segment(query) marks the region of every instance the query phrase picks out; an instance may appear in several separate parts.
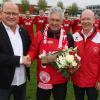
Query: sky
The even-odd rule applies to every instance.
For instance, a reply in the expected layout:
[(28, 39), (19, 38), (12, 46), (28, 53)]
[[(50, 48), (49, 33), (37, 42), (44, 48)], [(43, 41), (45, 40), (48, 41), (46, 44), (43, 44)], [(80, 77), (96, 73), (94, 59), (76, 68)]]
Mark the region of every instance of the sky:
[[(79, 6), (77, 7), (84, 8), (88, 5), (100, 5), (100, 0), (46, 0), (49, 6), (56, 6), (58, 1), (62, 1), (64, 5), (65, 9), (68, 5), (69, 7), (72, 3), (76, 2), (75, 3)], [(29, 0), (30, 4), (37, 4), (37, 1), (39, 0)], [(11, 0), (14, 1), (16, 3), (20, 3), (22, 1), (20, 0)], [(0, 2), (1, 4), (3, 0), (0, 0)]]

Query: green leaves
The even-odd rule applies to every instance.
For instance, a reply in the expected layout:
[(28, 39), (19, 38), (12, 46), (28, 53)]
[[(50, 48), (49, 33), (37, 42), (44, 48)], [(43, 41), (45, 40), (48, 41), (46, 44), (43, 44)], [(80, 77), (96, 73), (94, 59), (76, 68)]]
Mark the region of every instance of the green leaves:
[(39, 10), (44, 10), (45, 12), (47, 8), (47, 4), (46, 0), (38, 0), (38, 6)]
[(29, 10), (29, 1), (27, 0), (21, 0), (22, 5), (24, 12)]

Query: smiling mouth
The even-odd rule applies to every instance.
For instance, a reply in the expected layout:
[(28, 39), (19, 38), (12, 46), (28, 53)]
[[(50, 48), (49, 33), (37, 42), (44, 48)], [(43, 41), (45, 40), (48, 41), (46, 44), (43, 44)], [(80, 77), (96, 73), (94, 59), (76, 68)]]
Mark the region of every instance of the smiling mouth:
[(13, 22), (16, 20), (9, 20), (7, 21)]

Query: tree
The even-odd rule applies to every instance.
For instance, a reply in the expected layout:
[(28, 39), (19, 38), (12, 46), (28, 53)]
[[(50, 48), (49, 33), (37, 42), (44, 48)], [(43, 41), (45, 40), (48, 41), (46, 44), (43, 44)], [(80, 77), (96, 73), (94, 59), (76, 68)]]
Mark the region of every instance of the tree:
[(73, 3), (72, 5), (68, 7), (69, 14), (73, 16), (77, 15), (78, 11), (78, 7), (76, 3)]
[(57, 2), (57, 6), (61, 8), (63, 10), (64, 9), (63, 2), (59, 1)]
[(24, 12), (29, 10), (30, 5), (28, 0), (21, 0), (22, 4), (22, 5)]
[(42, 10), (46, 11), (47, 7), (47, 4), (46, 0), (39, 0), (38, 3), (38, 7), (39, 11), (41, 8)]
[(3, 0), (3, 2), (10, 1), (12, 0)]

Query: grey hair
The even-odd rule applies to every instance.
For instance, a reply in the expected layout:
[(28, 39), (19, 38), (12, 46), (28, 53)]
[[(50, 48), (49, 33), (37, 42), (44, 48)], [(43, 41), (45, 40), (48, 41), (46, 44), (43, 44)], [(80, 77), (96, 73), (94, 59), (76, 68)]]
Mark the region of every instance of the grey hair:
[(50, 18), (50, 15), (54, 13), (59, 13), (59, 14), (63, 19), (64, 17), (64, 15), (62, 9), (59, 7), (54, 7), (50, 8), (48, 15), (48, 18)]

